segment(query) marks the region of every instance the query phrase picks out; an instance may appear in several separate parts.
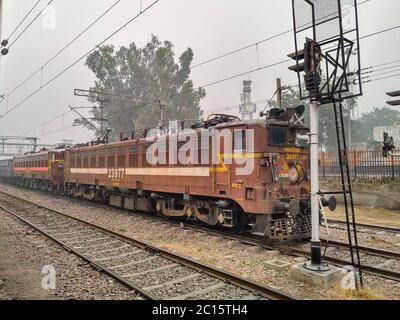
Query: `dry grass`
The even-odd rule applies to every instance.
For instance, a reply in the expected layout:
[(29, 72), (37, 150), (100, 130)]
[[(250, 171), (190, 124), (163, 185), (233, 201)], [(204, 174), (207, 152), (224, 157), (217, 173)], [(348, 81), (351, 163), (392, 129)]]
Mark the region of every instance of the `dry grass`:
[[(400, 227), (400, 212), (396, 211), (378, 208), (373, 208), (365, 206), (356, 206), (356, 219), (358, 223), (372, 224), (386, 226), (396, 227)], [(345, 210), (343, 205), (338, 205), (337, 209), (333, 212), (325, 211), (328, 218), (330, 218), (345, 221)]]
[(388, 300), (388, 298), (382, 293), (375, 290), (369, 288), (365, 288), (365, 287), (358, 290), (359, 291), (355, 290), (344, 289), (338, 286), (333, 289), (333, 292), (331, 296), (331, 299), (336, 300)]

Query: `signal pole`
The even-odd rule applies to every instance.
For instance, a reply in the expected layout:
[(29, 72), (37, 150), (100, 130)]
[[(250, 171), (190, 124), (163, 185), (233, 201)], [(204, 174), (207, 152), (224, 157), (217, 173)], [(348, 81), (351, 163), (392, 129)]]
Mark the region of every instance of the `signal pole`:
[(307, 40), (304, 50), (304, 60), (305, 80), (307, 89), (310, 93), (310, 161), (311, 195), (311, 221), (312, 229), (311, 252), (311, 268), (318, 270), (324, 267), (321, 263), (320, 219), (320, 206), (319, 183), (319, 110), (320, 106), (319, 99), (319, 90), (321, 78), (320, 73), (320, 59), (317, 44), (313, 41)]
[(320, 211), (319, 178), (319, 118), (320, 98), (319, 89), (321, 81), (321, 53), (316, 42), (310, 39), (307, 39), (303, 50), (287, 55), (296, 61), (296, 65), (289, 67), (289, 69), (298, 73), (305, 72), (304, 78), (307, 90), (310, 96), (310, 131), (309, 135), (310, 153), (310, 169), (311, 191), (311, 233), (312, 237), (311, 242), (311, 264), (307, 268), (317, 271), (326, 271), (330, 268), (322, 264), (321, 254), (320, 227)]
[(320, 227), (320, 219), (319, 215), (320, 209), (319, 182), (319, 111), (320, 106), (317, 101), (312, 101), (310, 107), (310, 160), (311, 194), (311, 221), (312, 229), (311, 252), (311, 265), (320, 268), (321, 266), (321, 247), (319, 227)]

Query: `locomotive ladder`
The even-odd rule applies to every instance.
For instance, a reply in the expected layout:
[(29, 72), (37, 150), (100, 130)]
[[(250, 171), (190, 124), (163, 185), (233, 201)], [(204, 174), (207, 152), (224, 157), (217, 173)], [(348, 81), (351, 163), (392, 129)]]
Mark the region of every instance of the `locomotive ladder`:
[(323, 194), (339, 195), (343, 195), (344, 202), (346, 221), (348, 241), (352, 265), (355, 270), (358, 271), (358, 279), (356, 275), (356, 288), (358, 288), (357, 280), (362, 287), (363, 285), (362, 268), (361, 264), (358, 241), (356, 219), (355, 214), (354, 201), (353, 197), (349, 164), (349, 160), (343, 114), (343, 107), (342, 102), (340, 99), (339, 102), (333, 101), (334, 112), (337, 140), (339, 164), (342, 188), (342, 190), (340, 191), (327, 192)]

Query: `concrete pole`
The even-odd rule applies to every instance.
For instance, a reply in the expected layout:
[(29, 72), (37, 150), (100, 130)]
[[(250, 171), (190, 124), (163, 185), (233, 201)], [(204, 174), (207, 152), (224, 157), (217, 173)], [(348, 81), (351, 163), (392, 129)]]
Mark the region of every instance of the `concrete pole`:
[(310, 156), (311, 198), (311, 221), (312, 229), (311, 252), (311, 266), (321, 266), (321, 253), (320, 234), (319, 230), (320, 226), (319, 211), (320, 213), (319, 186), (319, 113), (319, 106), (317, 102), (312, 102), (310, 108)]

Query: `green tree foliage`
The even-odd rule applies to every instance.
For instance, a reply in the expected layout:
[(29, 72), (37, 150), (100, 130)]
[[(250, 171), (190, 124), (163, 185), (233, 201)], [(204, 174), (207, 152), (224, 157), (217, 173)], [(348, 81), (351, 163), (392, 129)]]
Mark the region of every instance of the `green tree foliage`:
[[(382, 141), (374, 141), (373, 136), (373, 128), (383, 126), (390, 126), (400, 120), (400, 112), (387, 107), (375, 108), (371, 111), (363, 114), (359, 119), (352, 119), (350, 123), (351, 127), (351, 143), (366, 143), (370, 147), (382, 145)], [(320, 107), (320, 122), (319, 131), (322, 143), (325, 149), (330, 150), (337, 149), (335, 121), (333, 107), (330, 103)], [(300, 101), (300, 91), (293, 88), (284, 89), (282, 96), (282, 103), (284, 107), (294, 107), (303, 104), (306, 106), (305, 119), (306, 126), (309, 126), (309, 103), (306, 101)], [(348, 137), (348, 128), (350, 112), (357, 110), (358, 106), (357, 98), (347, 100), (343, 104), (343, 114), (345, 126), (346, 137)], [(276, 100), (271, 103), (272, 107), (277, 108), (278, 105)]]
[[(94, 74), (96, 78), (93, 91), (131, 95), (141, 98), (134, 102), (119, 102), (115, 100), (111, 102), (103, 102), (104, 118), (109, 120), (108, 125), (113, 131), (113, 135), (117, 136), (122, 132), (138, 131), (148, 128), (157, 128), (160, 124), (160, 118), (159, 99), (166, 105), (166, 115), (168, 120), (174, 120), (197, 119), (201, 115), (200, 102), (206, 95), (205, 90), (195, 90), (192, 81), (189, 77), (191, 64), (193, 60), (193, 51), (189, 48), (181, 54), (176, 63), (173, 44), (168, 41), (161, 42), (156, 36), (152, 35), (151, 40), (144, 47), (140, 48), (133, 42), (127, 47), (122, 47), (118, 49), (111, 45), (101, 46), (87, 58), (86, 65)], [(100, 118), (100, 110), (93, 110), (94, 118)]]
[(360, 142), (367, 142), (371, 146), (375, 146), (379, 142), (381, 145), (382, 141), (377, 142), (373, 140), (373, 128), (377, 127), (386, 126), (392, 126), (395, 122), (400, 121), (400, 112), (385, 106), (386, 107), (380, 108), (375, 108), (371, 111), (363, 114), (358, 120), (354, 121), (354, 125), (355, 141)]
[[(319, 131), (321, 143), (326, 150), (335, 150), (337, 147), (337, 139), (335, 123), (334, 110), (332, 103), (326, 105), (322, 105), (320, 109), (320, 116)], [(309, 128), (309, 119), (310, 105), (309, 101), (300, 101), (300, 91), (294, 87), (284, 88), (282, 95), (282, 103), (283, 107), (295, 107), (301, 104), (306, 105), (305, 118), (305, 125)], [(351, 110), (357, 110), (357, 99), (354, 98), (347, 101), (343, 104), (343, 113), (346, 133), (347, 135), (348, 121), (349, 115)], [(277, 108), (278, 105), (276, 100), (271, 103), (271, 107)], [(305, 93), (305, 87), (302, 88), (303, 92)]]

